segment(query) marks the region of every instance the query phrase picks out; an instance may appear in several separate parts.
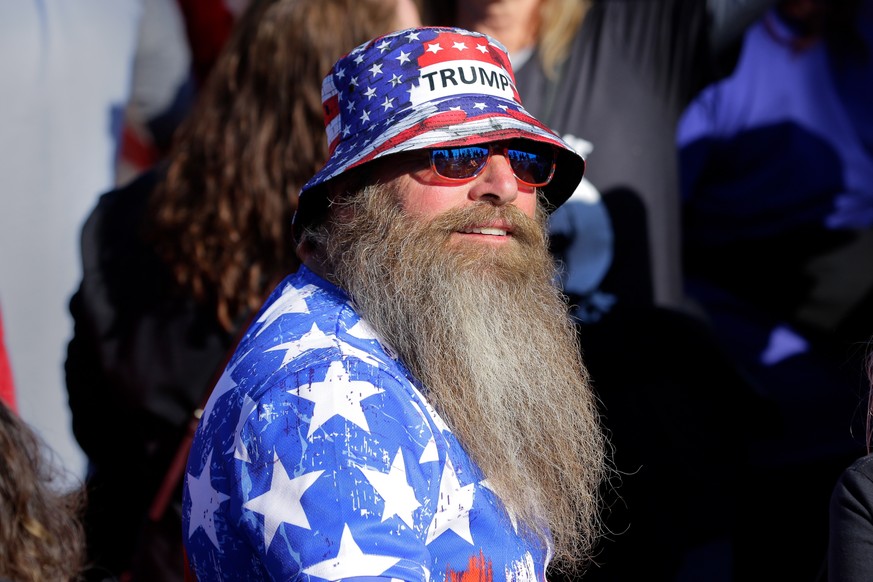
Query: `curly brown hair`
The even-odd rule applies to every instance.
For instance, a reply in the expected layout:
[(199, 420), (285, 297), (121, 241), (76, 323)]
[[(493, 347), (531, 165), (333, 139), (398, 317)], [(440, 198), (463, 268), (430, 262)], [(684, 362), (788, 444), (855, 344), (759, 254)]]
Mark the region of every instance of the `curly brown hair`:
[(62, 476), (58, 468), (46, 455), (49, 450), (31, 428), (0, 400), (0, 577), (18, 582), (66, 582), (78, 579), (84, 567), (85, 553), (84, 531), (80, 519), (84, 501), (83, 489), (78, 488), (66, 493), (53, 489), (59, 486), (58, 478)]
[(166, 174), (152, 195), (148, 234), (180, 286), (199, 300), (215, 305), (219, 322), (229, 331), (236, 328), (247, 313), (258, 308), (267, 293), (280, 279), (298, 267), (290, 225), (300, 187), (322, 166), (328, 155), (321, 100), (321, 81), (336, 60), (357, 45), (392, 29), (396, 6), (387, 0), (253, 0), (239, 22), (212, 72), (192, 114), (180, 128), (168, 159)]

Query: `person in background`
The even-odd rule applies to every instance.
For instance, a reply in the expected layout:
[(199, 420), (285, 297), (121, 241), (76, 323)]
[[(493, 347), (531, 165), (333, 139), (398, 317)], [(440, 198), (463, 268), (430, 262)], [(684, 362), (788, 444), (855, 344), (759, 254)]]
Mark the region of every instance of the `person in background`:
[(124, 110), (123, 124), (115, 171), (115, 185), (122, 185), (153, 165), (167, 154), (174, 132), (191, 111), (196, 95), (192, 64), (192, 49), (189, 43), (179, 0), (141, 0), (142, 9), (132, 70), (130, 96)]
[(582, 347), (616, 449), (615, 462), (624, 473), (618, 497), (611, 502), (606, 524), (615, 535), (603, 547), (596, 567), (586, 574), (586, 580), (731, 579), (735, 480), (742, 475), (746, 433), (756, 430), (760, 420), (749, 418), (754, 392), (714, 340), (713, 333), (683, 291), (675, 128), (683, 109), (705, 85), (729, 70), (744, 27), (775, 0), (435, 0), (426, 3), (425, 18), (491, 34), (509, 48), (524, 105), (586, 158), (587, 174), (568, 202), (550, 216), (550, 248), (561, 267), (561, 282), (578, 324)]
[(868, 353), (866, 370), (869, 383), (866, 420), (866, 438), (867, 454), (855, 460), (840, 476), (832, 491), (829, 509), (829, 537), (827, 563), (827, 582), (861, 582), (872, 579), (873, 573), (873, 449), (873, 355), (873, 349)]
[(551, 558), (565, 568), (585, 568), (599, 537), (599, 485), (608, 473), (605, 441), (565, 300), (555, 282), (555, 267), (546, 247), (546, 214), (566, 201), (584, 174), (584, 160), (522, 107), (505, 47), (488, 36), (456, 28), (414, 28), (373, 39), (340, 58), (323, 81), (322, 96), (331, 155), (323, 169), (302, 188), (293, 224), (302, 266), (278, 285), (256, 316), (213, 391), (196, 432), (187, 467), (183, 520), (187, 554), (198, 581), (236, 578), (333, 580), (376, 577), (409, 580), (544, 580)]
[[(827, 506), (835, 479), (862, 451), (863, 416), (856, 405), (867, 387), (862, 353), (873, 312), (873, 108), (873, 0), (782, 0), (747, 31), (736, 68), (729, 77), (704, 89), (683, 114), (677, 129), (683, 202), (683, 228), (686, 287), (712, 324), (716, 338), (771, 413), (769, 428), (751, 441), (750, 471), (740, 490), (742, 501), (736, 520), (745, 533), (737, 553), (743, 580), (800, 579), (822, 568), (827, 550)], [(781, 544), (772, 546), (772, 531), (780, 531)]]
[(85, 564), (85, 542), (80, 517), (83, 499), (83, 489), (73, 489), (65, 493), (58, 491), (59, 482), (57, 478), (63, 468), (56, 465), (57, 459), (48, 455), (52, 452), (27, 424), (0, 398), (0, 579), (12, 582), (72, 582), (78, 580)]
[(182, 127), (167, 161), (124, 187), (102, 195), (81, 232), (83, 278), (69, 305), (76, 327), (68, 347), (65, 369), (74, 432), (89, 461), (86, 525), (90, 562), (89, 581), (112, 577), (169, 581), (182, 579), (181, 488), (182, 467), (172, 464), (175, 457), (184, 457), (185, 432), (212, 386), (212, 375), (222, 366), (240, 328), (277, 281), (298, 267), (289, 226), (300, 188), (322, 165), (329, 151), (323, 134), (320, 81), (337, 58), (367, 38), (418, 22), (415, 7), (409, 0), (255, 0), (248, 8), (214, 69), (194, 111)]
[(205, 86), (207, 78), (220, 56), (238, 20), (252, 0), (175, 0), (183, 17), (192, 59), (192, 69), (195, 85), (198, 90)]
[(728, 68), (744, 27), (776, 0), (654, 0), (469, 0), (434, 0), (425, 2), (424, 15), (427, 23), (457, 25), (497, 37), (509, 50), (526, 107), (567, 138), (588, 161), (589, 171), (570, 201), (550, 218), (551, 249), (562, 265), (562, 285), (574, 304), (574, 314), (581, 322), (596, 322), (622, 303), (688, 308), (683, 290), (679, 243), (679, 204), (675, 157), (675, 126), (681, 113), (697, 92)]

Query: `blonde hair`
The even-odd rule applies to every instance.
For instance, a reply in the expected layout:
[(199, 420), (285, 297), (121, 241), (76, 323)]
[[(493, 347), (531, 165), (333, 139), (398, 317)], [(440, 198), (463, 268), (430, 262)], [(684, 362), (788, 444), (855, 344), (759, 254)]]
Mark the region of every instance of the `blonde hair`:
[(540, 10), (540, 28), (537, 36), (539, 57), (546, 76), (553, 80), (557, 75), (559, 67), (566, 58), (571, 44), (585, 16), (591, 5), (591, 0), (543, 0)]
[[(592, 4), (592, 0), (541, 0), (539, 8), (539, 18), (534, 20), (532, 25), (537, 27), (536, 38), (539, 59), (548, 78), (555, 79), (558, 73), (558, 69), (567, 57), (570, 46)], [(428, 24), (442, 26), (457, 26), (459, 0), (428, 0), (421, 4), (422, 20)]]

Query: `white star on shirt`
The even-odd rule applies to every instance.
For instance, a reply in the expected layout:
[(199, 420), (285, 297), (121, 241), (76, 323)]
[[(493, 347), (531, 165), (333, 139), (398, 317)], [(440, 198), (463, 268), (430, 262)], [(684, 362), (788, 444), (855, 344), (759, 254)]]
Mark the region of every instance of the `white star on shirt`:
[(344, 525), (338, 553), (336, 557), (315, 564), (301, 571), (305, 574), (329, 580), (339, 580), (344, 578), (370, 576), (378, 577), (401, 560), (397, 557), (369, 554), (364, 554), (353, 538), (348, 525)]
[(366, 340), (377, 340), (378, 336), (371, 326), (364, 320), (358, 320), (352, 327), (348, 329), (347, 333), (353, 337)]
[(307, 285), (302, 288), (298, 289), (289, 284), (282, 292), (282, 295), (258, 318), (257, 323), (263, 324), (258, 331), (256, 336), (261, 334), (265, 330), (274, 322), (283, 315), (293, 313), (310, 313), (305, 300), (312, 295), (318, 288), (313, 285)]
[(508, 106), (504, 105), (498, 105), (498, 108), (504, 111), (506, 111), (508, 110)]
[(190, 512), (188, 534), (189, 540), (198, 528), (202, 528), (215, 547), (219, 547), (215, 528), (214, 515), (220, 504), (229, 499), (229, 496), (215, 490), (211, 484), (211, 465), (212, 451), (210, 451), (203, 469), (198, 478), (189, 473), (187, 477), (187, 486), (192, 504)]
[[(205, 427), (210, 420), (214, 407), (218, 400), (227, 393), (235, 389), (238, 385), (231, 376), (235, 366), (226, 368), (214, 387), (205, 407), (201, 415), (201, 424)], [(244, 356), (237, 361), (241, 361), (246, 356)]]
[(374, 63), (372, 67), (369, 70), (374, 77), (377, 75), (381, 75), (382, 73), (382, 66), (384, 66), (380, 63)]
[(341, 79), (345, 77), (345, 70), (341, 68), (335, 72), (335, 76), (339, 79)]
[(356, 107), (356, 103), (351, 100), (347, 102), (347, 110), (350, 114)]
[[(353, 327), (349, 329), (347, 333), (353, 337), (366, 340), (374, 340), (378, 342), (389, 357), (397, 359), (396, 350), (379, 336), (366, 321), (360, 319)], [(379, 361), (368, 354), (354, 348), (349, 344), (342, 342), (341, 347), (341, 351), (346, 354), (356, 357), (375, 366), (379, 366)], [(346, 345), (350, 349), (345, 349)]]
[(347, 342), (340, 340), (338, 346), (343, 357), (346, 358), (352, 357), (362, 361), (374, 367), (379, 367), (381, 363), (380, 360), (369, 353), (355, 347)]
[(464, 42), (454, 42), (453, 44), (453, 48), (460, 51), (466, 50), (468, 48)]
[(419, 33), (417, 32), (411, 32), (404, 37), (410, 41), (415, 40), (419, 40)]
[(284, 523), (307, 529), (311, 528), (301, 502), (301, 498), (307, 490), (321, 475), (324, 471), (320, 470), (307, 473), (298, 477), (291, 479), (274, 450), (273, 470), (270, 487), (265, 493), (251, 499), (244, 504), (243, 508), (264, 516), (264, 536), (265, 548), (269, 549), (271, 543), (279, 526)]
[(353, 87), (357, 87), (358, 85), (358, 77), (356, 76), (352, 76), (354, 77), (351, 77), (349, 82), (349, 86)]
[(266, 352), (280, 351), (285, 350), (285, 354), (281, 363), (277, 368), (281, 368), (305, 352), (320, 349), (334, 347), (338, 344), (334, 337), (326, 335), (313, 323), (309, 331), (296, 340), (282, 343), (266, 350)]
[(425, 447), (419, 459), (419, 464), (422, 464), (430, 462), (436, 462), (439, 460), (438, 456), (438, 452), (434, 438), (431, 436), (428, 443)]
[(430, 52), (436, 55), (439, 51), (443, 50), (439, 43), (432, 43), (427, 46), (426, 52)]
[(361, 54), (359, 54), (355, 57), (354, 62), (359, 65), (360, 65), (364, 59), (363, 55)]
[(375, 95), (376, 91), (376, 89), (372, 87), (368, 87), (368, 89), (364, 92), (364, 96), (368, 97), (368, 101), (372, 99)]
[(385, 100), (384, 101), (381, 105), (386, 112), (388, 109), (393, 108), (393, 104), (392, 103), (393, 99), (394, 98), (390, 99), (386, 96)]
[(338, 415), (369, 432), (369, 427), (361, 405), (361, 401), (371, 396), (384, 392), (367, 381), (356, 381), (350, 380), (347, 372), (341, 362), (335, 361), (330, 364), (324, 381), (311, 383), (288, 391), (290, 393), (314, 403), (311, 421), (307, 438), (311, 437), (313, 432), (333, 417)]
[(368, 111), (364, 110), (362, 115), (360, 119), (361, 119), (362, 122), (369, 122), (370, 120)]
[(487, 52), (488, 50), (486, 45), (479, 44), (477, 43), (476, 49), (483, 53), (483, 54)]
[(398, 60), (401, 65), (405, 63), (410, 61), (410, 53), (401, 50), (399, 56), (395, 58)]
[(381, 521), (385, 522), (395, 514), (411, 528), (413, 527), (413, 511), (422, 506), (415, 496), (413, 488), (409, 485), (406, 474), (405, 465), (401, 449), (398, 449), (388, 474), (369, 468), (360, 468), (363, 474), (384, 501), (384, 509)]
[(392, 87), (395, 87), (402, 82), (402, 77), (396, 74), (392, 74), (392, 79), (390, 81)]
[(243, 462), (250, 463), (251, 461), (247, 448), (243, 444), (241, 436), (242, 428), (250, 415), (257, 407), (257, 402), (253, 400), (246, 394), (243, 402), (238, 420), (237, 425), (234, 431), (234, 441), (229, 452), (234, 451), (234, 458)]
[(484, 110), (486, 107), (485, 103), (480, 102), (476, 102), (474, 106), (475, 109)]
[(474, 543), (471, 535), (469, 514), (473, 505), (475, 482), (462, 487), (451, 461), (447, 458), (441, 478), (438, 506), (428, 531), (426, 544), (430, 544), (434, 540), (450, 529), (470, 544)]
[(390, 44), (387, 40), (383, 40), (376, 48), (380, 49), (380, 54), (385, 52), (385, 51), (390, 49)]

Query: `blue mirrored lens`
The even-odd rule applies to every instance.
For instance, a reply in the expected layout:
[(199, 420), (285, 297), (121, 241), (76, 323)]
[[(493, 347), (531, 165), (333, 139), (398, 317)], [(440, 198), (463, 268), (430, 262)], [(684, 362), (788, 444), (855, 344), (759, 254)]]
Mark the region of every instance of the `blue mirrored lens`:
[(475, 177), (484, 167), (491, 153), (488, 148), (477, 146), (466, 146), (431, 150), (431, 158), (434, 169), (440, 176), (451, 179), (465, 179)]
[(454, 180), (469, 180), (478, 175), (487, 163), (492, 152), (496, 150), (506, 156), (517, 179), (522, 182), (537, 187), (546, 185), (551, 179), (555, 169), (556, 153), (555, 148), (549, 145), (525, 140), (515, 140), (508, 142), (502, 142), (485, 147), (481, 146), (463, 146), (430, 150), (431, 165), (434, 171), (443, 178)]

